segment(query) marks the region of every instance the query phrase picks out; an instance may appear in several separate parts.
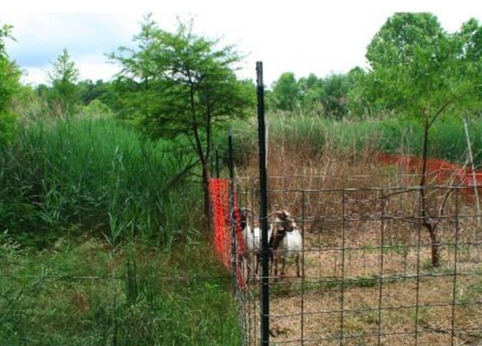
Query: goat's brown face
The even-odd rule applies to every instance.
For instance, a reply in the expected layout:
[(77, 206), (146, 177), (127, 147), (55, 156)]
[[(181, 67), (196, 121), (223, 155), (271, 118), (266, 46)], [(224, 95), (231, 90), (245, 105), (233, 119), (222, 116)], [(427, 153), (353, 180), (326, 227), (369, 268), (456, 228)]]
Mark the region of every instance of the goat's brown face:
[(290, 232), (297, 227), (295, 220), (293, 218), (289, 217), (286, 221), (286, 223), (285, 227), (286, 231)]
[(285, 210), (281, 210), (283, 211), (278, 211), (277, 210), (276, 215), (279, 220), (279, 227), (284, 230), (290, 232), (295, 228), (297, 227), (294, 218), (292, 218), (289, 212)]
[(284, 221), (288, 219), (289, 217), (290, 219), (290, 214), (289, 212), (285, 210), (280, 210), (282, 211), (276, 211), (276, 215), (280, 220)]
[(248, 214), (249, 212), (250, 214), (251, 210), (247, 208), (240, 208), (239, 210), (238, 208), (239, 216), (239, 221), (241, 228), (241, 229), (245, 229), (248, 223)]

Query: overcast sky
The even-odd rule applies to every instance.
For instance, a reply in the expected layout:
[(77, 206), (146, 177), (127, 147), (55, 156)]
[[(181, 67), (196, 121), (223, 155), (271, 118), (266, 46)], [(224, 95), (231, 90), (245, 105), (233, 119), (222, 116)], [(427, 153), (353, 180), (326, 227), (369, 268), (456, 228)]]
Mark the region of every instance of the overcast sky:
[(372, 38), (390, 16), (397, 12), (430, 12), (437, 16), (443, 28), (452, 33), (472, 17), (482, 22), (482, 2), (478, 0), (443, 1), (439, 0), (384, 0), (284, 1), (241, 0), (235, 1), (196, 0), (152, 1), (141, 0), (122, 2), (85, 0), (72, 2), (13, 0), (1, 5), (0, 24), (8, 23), (14, 26), (13, 32), (16, 42), (8, 42), (7, 47), (10, 57), (18, 63), (27, 74), (23, 81), (30, 83), (46, 83), (48, 69), (66, 47), (80, 72), (81, 79), (108, 80), (118, 71), (118, 67), (108, 62), (105, 55), (114, 51), (121, 45), (130, 46), (133, 35), (138, 33), (143, 16), (151, 12), (155, 21), (165, 30), (175, 30), (177, 16), (184, 20), (194, 18), (194, 32), (199, 35), (220, 40), (226, 45), (234, 44), (240, 52), (247, 55), (242, 64), (239, 77), (255, 79), (255, 61), (263, 61), (265, 84), (270, 85), (284, 72), (294, 72), (297, 79), (313, 73), (322, 78), (332, 73), (345, 73), (357, 66), (366, 67), (365, 51)]

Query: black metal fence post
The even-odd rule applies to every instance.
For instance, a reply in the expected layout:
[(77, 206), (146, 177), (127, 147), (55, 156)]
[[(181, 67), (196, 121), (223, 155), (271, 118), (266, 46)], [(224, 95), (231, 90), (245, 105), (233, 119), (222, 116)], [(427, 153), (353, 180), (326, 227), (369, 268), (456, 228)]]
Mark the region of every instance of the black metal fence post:
[(234, 193), (234, 166), (232, 156), (232, 149), (233, 151), (232, 142), (232, 132), (229, 128), (228, 135), (228, 154), (229, 176), (230, 181), (229, 188), (229, 202), (231, 233), (231, 261), (232, 269), (233, 287), (235, 290), (236, 284), (236, 270), (237, 262), (236, 264), (237, 250), (236, 222), (234, 210), (235, 206)]
[[(215, 165), (216, 177), (219, 178), (220, 176), (220, 166), (219, 151), (218, 147), (216, 147), (215, 154)], [(231, 136), (231, 134), (228, 135)], [(232, 159), (232, 156), (231, 157)]]
[(262, 245), (261, 258), (262, 262), (261, 295), (261, 337), (262, 345), (269, 345), (269, 257), (268, 238), (267, 201), (267, 191), (266, 138), (264, 99), (263, 70), (262, 62), (256, 62), (257, 82), (257, 92), (258, 128), (259, 156), (260, 192), (260, 223), (262, 231)]

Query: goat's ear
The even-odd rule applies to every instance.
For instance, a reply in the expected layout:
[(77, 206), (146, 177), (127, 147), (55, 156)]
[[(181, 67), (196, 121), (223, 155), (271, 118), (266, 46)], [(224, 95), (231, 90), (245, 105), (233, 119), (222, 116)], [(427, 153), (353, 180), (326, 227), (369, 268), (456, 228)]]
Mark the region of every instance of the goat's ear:
[(286, 216), (284, 212), (285, 211), (279, 210), (278, 209), (275, 213), (278, 218), (282, 220), (285, 220)]
[(280, 210), (282, 211), (277, 211), (276, 213), (278, 217), (282, 220), (285, 220), (289, 218), (290, 217), (290, 213), (289, 212), (285, 210)]
[(245, 207), (241, 207), (240, 209), (239, 207), (239, 211), (245, 215), (247, 216), (249, 214), (254, 214), (252, 210), (249, 208)]
[[(240, 221), (244, 221), (245, 222), (247, 218), (247, 213), (245, 209), (246, 208), (239, 208), (238, 210)], [(237, 214), (233, 213), (233, 217)]]

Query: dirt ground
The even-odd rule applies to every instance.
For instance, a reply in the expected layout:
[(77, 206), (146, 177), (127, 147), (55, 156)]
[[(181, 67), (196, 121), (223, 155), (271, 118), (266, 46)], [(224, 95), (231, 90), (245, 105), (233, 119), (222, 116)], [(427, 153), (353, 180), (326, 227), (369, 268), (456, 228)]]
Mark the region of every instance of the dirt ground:
[[(368, 220), (353, 223), (351, 227), (332, 227), (330, 232), (307, 226), (303, 235), (304, 245), (300, 260), (303, 269), (301, 278), (296, 277), (296, 268), (293, 258), (288, 262), (286, 276), (281, 279), (270, 278), (270, 344), (342, 345), (482, 345), (482, 244), (476, 241), (479, 233), (474, 220), (459, 222), (456, 228), (451, 221), (440, 225), (439, 235), (441, 264), (435, 268), (431, 265), (431, 251), (430, 240), (425, 229), (411, 230), (401, 223), (390, 223), (380, 220)], [(244, 294), (245, 314), (249, 321), (249, 344), (258, 344), (260, 327), (259, 310), (259, 282), (253, 279)]]

